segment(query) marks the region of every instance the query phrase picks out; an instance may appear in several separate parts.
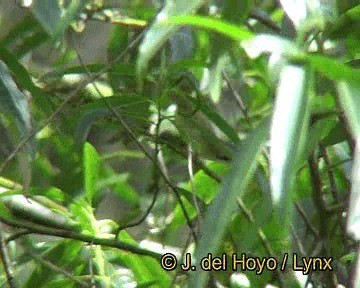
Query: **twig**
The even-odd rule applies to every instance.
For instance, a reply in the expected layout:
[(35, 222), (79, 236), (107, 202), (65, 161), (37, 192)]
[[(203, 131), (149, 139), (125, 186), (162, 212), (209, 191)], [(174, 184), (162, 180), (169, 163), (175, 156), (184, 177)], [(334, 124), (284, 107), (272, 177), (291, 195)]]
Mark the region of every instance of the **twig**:
[(323, 198), (322, 183), (319, 170), (317, 160), (316, 162), (316, 157), (313, 153), (308, 160), (311, 182), (313, 193), (313, 200), (314, 204), (318, 211), (319, 215), (319, 226), (320, 236), (323, 240), (327, 240), (327, 218), (328, 214), (327, 210), (326, 205)]
[[(332, 168), (327, 170), (328, 173), (330, 185), (330, 190), (334, 199), (338, 204), (340, 200), (338, 190), (336, 185), (335, 176)], [(321, 156), (322, 154), (325, 163), (327, 167), (330, 167), (331, 165), (330, 160), (326, 149), (327, 148), (322, 145), (320, 145), (322, 150)]]
[(73, 92), (68, 94), (61, 103), (50, 116), (41, 122), (38, 129), (33, 129), (27, 136), (23, 138), (0, 166), (0, 175), (8, 164), (34, 136), (44, 128), (59, 114), (69, 101), (73, 98), (82, 90), (89, 84), (93, 82), (107, 72), (112, 65), (117, 62), (125, 56), (129, 50), (136, 46), (141, 39), (143, 34), (143, 31), (133, 40), (121, 54), (117, 56), (115, 60), (109, 63), (99, 72), (90, 77), (86, 80), (81, 83), (77, 88), (73, 90)]
[(42, 265), (52, 270), (65, 276), (65, 277), (70, 279), (78, 284), (82, 287), (89, 287), (91, 286), (87, 283), (81, 280), (77, 279), (77, 277), (76, 277), (67, 271), (57, 266), (48, 260), (45, 259), (41, 256), (36, 254), (29, 251), (26, 252), (26, 253), (37, 261)]
[(21, 231), (20, 231), (10, 236), (5, 239), (5, 243), (8, 243), (17, 239), (21, 237), (32, 233), (28, 230), (26, 229)]
[[(309, 167), (311, 182), (313, 193), (313, 201), (318, 211), (319, 223), (320, 238), (319, 247), (319, 251), (313, 252), (315, 256), (324, 253), (329, 254), (329, 248), (328, 241), (329, 243), (328, 219), (329, 213), (327, 207), (323, 198), (322, 184), (321, 177), (318, 165), (317, 158), (313, 152), (308, 159)], [(334, 271), (327, 271), (321, 277), (324, 282), (331, 287), (336, 287), (335, 275)], [(327, 274), (326, 278), (323, 277)]]
[(21, 228), (29, 230), (29, 233), (36, 234), (53, 236), (67, 239), (71, 239), (80, 241), (85, 242), (91, 244), (104, 246), (116, 248), (136, 254), (141, 255), (148, 256), (159, 260), (162, 255), (156, 252), (141, 248), (139, 246), (130, 244), (117, 240), (104, 238), (100, 238), (96, 237), (75, 232), (76, 231), (57, 229), (43, 226), (38, 224), (22, 222), (11, 219), (6, 218), (0, 215), (0, 221), (10, 226), (17, 228)]
[(296, 230), (292, 224), (291, 227), (291, 231), (297, 245), (300, 253), (302, 257), (307, 255), (303, 246), (300, 239), (299, 238), (296, 232)]
[[(264, 247), (269, 255), (275, 255), (270, 243), (267, 238), (263, 230), (259, 227), (257, 230), (257, 234), (261, 241)], [(255, 224), (255, 219), (251, 211), (246, 207), (241, 198), (237, 197), (237, 203), (240, 209), (251, 224)], [(285, 287), (284, 284), (283, 276), (279, 270), (275, 270), (281, 287)]]
[[(337, 187), (334, 173), (333, 168), (329, 168), (331, 167), (330, 159), (326, 149), (327, 148), (322, 145), (320, 145), (322, 150), (322, 155), (325, 163), (328, 168), (327, 170), (330, 184), (330, 190), (337, 205), (341, 204), (343, 203), (340, 203), (339, 193)], [(344, 244), (346, 244), (348, 241), (346, 229), (346, 226), (344, 222), (344, 218), (342, 216), (342, 209), (337, 209), (339, 210), (335, 212), (337, 214), (338, 220)]]
[[(156, 171), (155, 180), (155, 187), (153, 196), (152, 201), (142, 217), (138, 220), (132, 223), (122, 226), (119, 227), (116, 233), (117, 234), (118, 234), (123, 230), (128, 228), (135, 227), (139, 225), (144, 222), (152, 210), (156, 202), (158, 194), (159, 194), (159, 179), (158, 175), (159, 170), (157, 166), (155, 166), (155, 173)], [(160, 152), (159, 148), (159, 144), (158, 141), (155, 141), (155, 147), (154, 156), (156, 160), (157, 158), (157, 165), (160, 165), (159, 152)], [(160, 110), (158, 110), (158, 118), (155, 131), (156, 137), (159, 135), (159, 130), (161, 122), (162, 118), (161, 120)]]
[(278, 25), (270, 19), (266, 17), (260, 13), (256, 11), (255, 11), (250, 14), (250, 18), (257, 20), (261, 23), (269, 28), (278, 34), (280, 34), (281, 30), (280, 27), (276, 26)]
[(196, 197), (196, 190), (194, 182), (193, 163), (193, 152), (191, 146), (191, 144), (189, 144), (188, 147), (188, 169), (189, 179), (191, 187), (193, 199), (193, 201), (198, 217), (198, 222), (199, 228), (201, 225), (202, 220), (201, 216), (202, 217), (200, 209), (199, 204)]
[(295, 203), (295, 207), (302, 218), (305, 224), (309, 230), (313, 235), (316, 238), (314, 239), (318, 239), (319, 235), (318, 230), (315, 228), (307, 217), (305, 212), (300, 205), (301, 204)]
[(8, 285), (11, 288), (16, 288), (14, 281), (13, 269), (11, 264), (11, 260), (9, 257), (7, 250), (6, 244), (3, 237), (2, 233), (3, 229), (1, 222), (0, 225), (0, 254), (5, 272)]
[(232, 84), (231, 81), (226, 72), (223, 72), (223, 76), (226, 83), (230, 89), (243, 115), (247, 122), (251, 125), (251, 122), (250, 122), (248, 113), (247, 108), (244, 102), (239, 94), (235, 88)]
[(89, 272), (90, 278), (91, 288), (96, 288), (95, 283), (95, 277), (93, 265), (93, 256), (94, 258), (93, 251), (94, 253), (93, 248), (93, 243), (91, 243), (89, 249), (90, 247), (90, 252), (91, 256), (89, 258)]
[[(120, 123), (129, 135), (131, 139), (135, 142), (145, 155), (158, 169), (161, 175), (165, 182), (175, 194), (182, 210), (186, 220), (195, 242), (197, 242), (197, 236), (194, 230), (192, 225), (191, 220), (187, 212), (184, 204), (180, 196), (180, 194), (176, 187), (172, 184), (169, 178), (166, 174), (157, 164), (157, 162), (138, 139), (134, 133), (131, 129), (127, 124), (123, 118), (112, 106), (106, 97), (100, 91), (95, 83), (93, 84), (97, 92), (101, 97), (111, 112)], [(89, 72), (83, 62), (81, 64), (90, 76)], [(81, 57), (76, 49), (78, 55), (79, 61), (81, 61)]]

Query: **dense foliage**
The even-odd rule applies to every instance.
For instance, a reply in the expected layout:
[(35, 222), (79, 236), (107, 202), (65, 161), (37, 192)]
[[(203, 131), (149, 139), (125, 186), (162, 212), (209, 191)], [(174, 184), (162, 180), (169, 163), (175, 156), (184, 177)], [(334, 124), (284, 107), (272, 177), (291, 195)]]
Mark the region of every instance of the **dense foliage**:
[[(62, 1), (56, 0), (11, 1), (1, 0), (0, 48), (0, 287), (332, 287), (360, 287), (360, 78), (360, 6), (356, 0), (339, 1), (251, 0), (118, 1), (92, 0)], [(190, 257), (193, 267), (185, 270)]]

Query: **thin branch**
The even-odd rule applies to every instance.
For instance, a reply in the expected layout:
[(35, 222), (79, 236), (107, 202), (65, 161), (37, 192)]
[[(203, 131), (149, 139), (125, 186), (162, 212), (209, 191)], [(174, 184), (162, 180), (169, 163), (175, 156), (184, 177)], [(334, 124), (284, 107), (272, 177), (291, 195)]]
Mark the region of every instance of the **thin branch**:
[[(330, 185), (330, 190), (334, 199), (338, 204), (340, 200), (338, 190), (336, 184), (335, 177), (333, 169), (328, 169), (327, 171), (328, 173)], [(328, 153), (327, 152), (326, 147), (325, 147), (321, 145), (322, 152), (321, 154), (327, 167), (330, 167), (331, 165)]]
[(1, 222), (0, 225), (0, 254), (5, 272), (8, 285), (11, 288), (16, 288), (16, 286), (14, 282), (13, 268), (12, 266), (10, 257), (9, 257), (5, 241), (4, 240), (2, 233), (3, 229)]
[(78, 278), (67, 271), (57, 266), (48, 260), (45, 259), (41, 256), (36, 254), (29, 251), (27, 251), (26, 254), (27, 254), (33, 258), (42, 265), (48, 268), (53, 271), (63, 275), (73, 281), (80, 285), (80, 287), (89, 287), (91, 286), (87, 283), (81, 280), (77, 279)]
[[(119, 227), (116, 233), (117, 234), (118, 234), (123, 230), (128, 228), (135, 227), (139, 225), (144, 222), (151, 212), (156, 202), (159, 191), (160, 190), (159, 185), (159, 177), (158, 173), (159, 169), (158, 169), (157, 165), (160, 165), (159, 152), (160, 152), (159, 145), (158, 141), (155, 141), (155, 147), (154, 156), (156, 160), (157, 158), (157, 164), (155, 167), (155, 173), (156, 171), (155, 180), (155, 187), (153, 196), (152, 201), (142, 217), (138, 220), (132, 223), (122, 226)], [(156, 125), (156, 127), (155, 131), (156, 137), (159, 135), (159, 131), (161, 122), (161, 114), (159, 108), (158, 110), (158, 120), (155, 125)]]
[(95, 283), (95, 277), (93, 265), (93, 258), (96, 257), (92, 254), (94, 253), (93, 247), (93, 243), (91, 243), (90, 246), (90, 252), (91, 256), (89, 258), (89, 272), (90, 278), (91, 288), (96, 288)]
[(17, 239), (21, 237), (32, 233), (28, 230), (26, 229), (21, 231), (20, 231), (10, 236), (5, 239), (5, 243), (8, 243)]
[(305, 212), (301, 206), (297, 203), (295, 203), (295, 207), (298, 212), (303, 220), (306, 226), (316, 239), (318, 239), (319, 235), (319, 233), (317, 229), (315, 228), (307, 217)]
[[(164, 171), (157, 164), (157, 162), (138, 139), (134, 133), (117, 110), (114, 109), (106, 97), (104, 96), (95, 83), (93, 83), (94, 87), (105, 103), (110, 111), (120, 123), (129, 135), (130, 137), (137, 145), (143, 152), (148, 159), (157, 167), (161, 175), (165, 182), (175, 194), (182, 210), (188, 226), (191, 232), (195, 242), (197, 242), (197, 236), (195, 232), (189, 215), (177, 189), (177, 187), (172, 184), (171, 181)], [(86, 66), (81, 61), (81, 54), (80, 56), (77, 50), (76, 50), (79, 60), (84, 68), (90, 76), (90, 74)]]
[[(206, 174), (211, 178), (215, 180), (216, 182), (221, 183), (221, 177), (218, 175), (213, 171), (207, 167), (201, 159), (195, 154), (194, 156), (193, 154), (193, 160), (196, 166), (200, 167), (204, 172)], [(186, 155), (183, 151), (178, 150), (171, 142), (166, 140), (162, 138), (160, 138), (156, 140), (158, 141), (161, 140), (161, 143), (166, 145), (174, 152), (180, 156), (186, 159), (187, 156)], [(146, 135), (151, 137), (154, 135)], [(149, 141), (155, 141), (151, 139), (150, 139)]]
[[(269, 255), (275, 255), (270, 243), (267, 238), (263, 230), (259, 227), (257, 230), (257, 234), (261, 241), (264, 247)], [(242, 199), (238, 197), (237, 202), (238, 206), (248, 220), (251, 224), (255, 224), (255, 219), (252, 213), (246, 206)], [(278, 270), (276, 270), (276, 273), (281, 287), (285, 287), (282, 273)]]
[(251, 125), (251, 123), (249, 119), (248, 111), (246, 106), (240, 95), (232, 84), (230, 79), (226, 72), (223, 72), (223, 76), (226, 83), (230, 89), (243, 115), (247, 122)]
[(256, 11), (255, 11), (250, 14), (250, 18), (254, 19), (258, 21), (278, 34), (280, 34), (281, 30), (281, 28), (277, 26), (277, 24), (271, 20), (272, 19), (266, 17), (260, 13)]
[[(331, 164), (329, 156), (325, 147), (321, 145), (322, 151), (322, 155), (325, 163), (328, 168), (327, 170), (330, 184), (330, 190), (336, 203), (336, 205), (342, 204), (340, 201), (339, 192), (337, 188), (334, 172), (332, 167), (331, 169)], [(342, 237), (345, 245), (348, 241), (346, 229), (346, 226), (344, 222), (344, 218), (342, 216), (342, 209), (337, 209), (336, 214), (338, 218), (338, 222), (340, 227)]]
[(200, 228), (202, 221), (202, 219), (201, 211), (199, 205), (199, 204), (196, 197), (196, 190), (194, 182), (193, 163), (193, 152), (191, 146), (191, 144), (189, 144), (188, 147), (188, 169), (189, 179), (191, 187), (193, 199), (193, 201), (198, 217), (198, 223)]
[(100, 238), (88, 235), (83, 234), (70, 230), (65, 230), (52, 228), (43, 226), (38, 224), (22, 222), (11, 219), (6, 218), (0, 215), (0, 221), (10, 226), (17, 228), (21, 228), (29, 230), (30, 233), (35, 234), (45, 235), (59, 237), (61, 238), (77, 240), (91, 244), (104, 246), (116, 248), (136, 254), (141, 255), (148, 256), (157, 259), (159, 259), (162, 255), (156, 252), (141, 248), (139, 246), (130, 244), (114, 239)]
[(0, 175), (11, 160), (12, 161), (25, 145), (53, 120), (63, 109), (67, 104), (73, 98), (82, 90), (89, 84), (93, 82), (107, 72), (112, 65), (117, 62), (121, 59), (127, 54), (129, 50), (133, 49), (140, 41), (143, 35), (142, 31), (129, 45), (128, 47), (111, 62), (106, 65), (101, 71), (91, 76), (86, 80), (81, 83), (77, 88), (73, 90), (73, 92), (68, 94), (61, 103), (49, 117), (42, 121), (37, 129), (33, 129), (27, 136), (23, 138), (0, 166)]
[(301, 256), (305, 256), (307, 255), (305, 249), (302, 244), (301, 241), (298, 236), (296, 232), (295, 226), (291, 225), (291, 231), (296, 243), (296, 245), (297, 245)]
[(327, 220), (328, 212), (323, 198), (322, 183), (320, 173), (314, 152), (308, 159), (311, 182), (313, 193), (313, 201), (315, 206), (318, 211), (319, 215), (319, 222), (320, 220), (319, 226), (320, 236), (323, 240), (327, 240)]

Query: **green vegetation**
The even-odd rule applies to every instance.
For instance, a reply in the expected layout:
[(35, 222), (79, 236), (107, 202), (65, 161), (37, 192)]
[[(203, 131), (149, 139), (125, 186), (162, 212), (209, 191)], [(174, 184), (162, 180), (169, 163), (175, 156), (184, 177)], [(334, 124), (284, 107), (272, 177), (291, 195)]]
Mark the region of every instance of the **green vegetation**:
[(32, 0), (34, 1), (1, 1), (0, 44), (0, 287), (20, 288), (53, 287), (360, 287), (360, 57), (360, 5), (355, 1), (230, 0), (218, 1), (193, 0), (181, 1)]

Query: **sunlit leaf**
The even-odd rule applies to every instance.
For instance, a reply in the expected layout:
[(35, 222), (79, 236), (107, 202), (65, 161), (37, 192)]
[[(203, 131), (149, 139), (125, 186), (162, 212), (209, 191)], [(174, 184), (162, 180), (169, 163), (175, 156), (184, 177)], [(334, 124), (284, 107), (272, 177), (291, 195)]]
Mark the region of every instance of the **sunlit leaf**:
[(359, 191), (360, 183), (360, 148), (359, 150), (360, 142), (360, 85), (355, 85), (344, 82), (340, 82), (338, 85), (339, 96), (339, 100), (344, 110), (347, 120), (352, 131), (356, 142), (356, 147), (354, 155), (354, 161), (352, 169), (352, 177), (351, 194), (349, 204), (347, 228), (356, 240), (360, 240), (360, 189)]
[(92, 200), (95, 195), (96, 191), (96, 184), (98, 180), (99, 175), (100, 163), (99, 155), (95, 149), (90, 143), (86, 142), (84, 146), (83, 159), (84, 184), (85, 189), (88, 200), (91, 203)]
[(292, 21), (296, 27), (300, 25), (302, 21), (304, 21), (308, 14), (307, 9), (307, 1), (301, 0), (280, 0), (281, 5), (282, 5), (284, 10), (288, 16)]
[[(360, 81), (355, 84), (348, 83), (343, 81), (341, 81), (338, 85), (339, 96), (338, 97), (342, 107), (344, 109), (347, 120), (349, 123), (350, 128), (355, 136), (358, 137), (360, 136), (360, 96), (359, 98), (360, 92), (360, 84), (359, 86)], [(360, 77), (360, 72), (359, 75)]]
[(291, 197), (291, 186), (294, 176), (296, 160), (299, 155), (300, 141), (303, 136), (302, 133), (304, 127), (310, 121), (306, 117), (306, 112), (308, 100), (306, 88), (308, 84), (307, 72), (304, 67), (287, 65), (283, 69), (280, 76), (280, 81), (278, 86), (271, 130), (270, 145), (271, 177), (272, 197), (275, 205), (279, 207), (282, 215), (289, 221), (288, 211), (292, 207), (290, 203)]
[(352, 83), (356, 85), (360, 84), (360, 74), (359, 70), (351, 67), (335, 60), (321, 55), (310, 55), (307, 59), (312, 68), (318, 71), (327, 77), (332, 80), (339, 81), (344, 80)]
[(243, 42), (242, 45), (249, 56), (249, 57), (254, 58), (259, 57), (261, 54), (266, 53), (281, 55), (291, 56), (293, 55), (297, 55), (301, 53), (294, 43), (287, 39), (281, 37), (268, 34), (260, 34), (249, 40)]
[(240, 41), (244, 40), (249, 39), (253, 37), (253, 33), (243, 26), (240, 26), (232, 24), (223, 20), (220, 20), (209, 17), (199, 16), (192, 16), (175, 16), (168, 19), (164, 19), (162, 25), (164, 26), (169, 24), (184, 25), (189, 25), (193, 27), (196, 27), (210, 30), (211, 31), (219, 33), (232, 39), (236, 41)]

